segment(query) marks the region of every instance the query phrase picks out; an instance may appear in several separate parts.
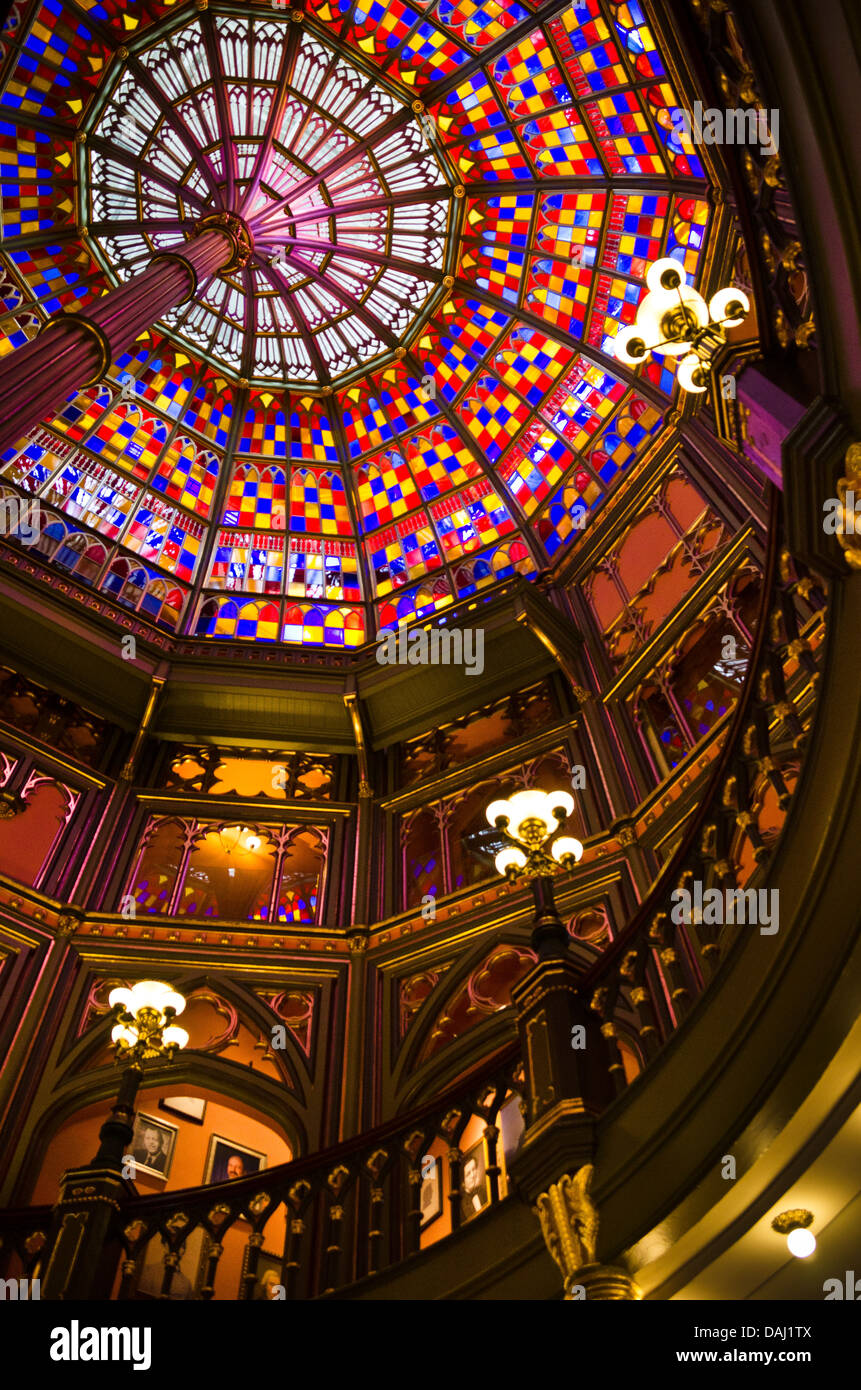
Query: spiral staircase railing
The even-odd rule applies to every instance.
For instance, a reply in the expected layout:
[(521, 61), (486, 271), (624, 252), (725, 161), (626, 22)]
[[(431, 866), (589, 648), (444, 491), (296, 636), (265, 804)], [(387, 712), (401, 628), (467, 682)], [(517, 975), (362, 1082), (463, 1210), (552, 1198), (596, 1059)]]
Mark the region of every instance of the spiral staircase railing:
[[(747, 675), (718, 760), (680, 842), (627, 927), (579, 978), (580, 994), (600, 1016), (616, 1093), (628, 1085), (618, 1040), (624, 1035), (635, 1042), (645, 1074), (656, 1054), (682, 1024), (739, 936), (739, 923), (707, 921), (696, 909), (680, 922), (669, 909), (674, 890), (750, 891), (749, 883), (761, 884), (777, 838), (764, 810), (787, 814), (794, 787), (793, 765), (811, 730), (823, 643), (818, 621), (828, 603), (822, 581), (798, 565), (783, 547), (781, 496), (774, 490), (758, 623)], [(515, 1190), (500, 1160), (499, 1111), (514, 1093), (528, 1112), (528, 1079), (516, 1042), (479, 1067), (470, 1078), (426, 1104), (343, 1143), (240, 1180), (141, 1198), (130, 1188), (116, 1215), (109, 1241), (117, 1260), (116, 1298), (135, 1298), (143, 1252), (155, 1235), (164, 1243), (164, 1265), (159, 1297), (169, 1297), (186, 1240), (199, 1227), (206, 1237), (198, 1297), (211, 1300), (228, 1230), (248, 1231), (238, 1288), (221, 1296), (252, 1299), (259, 1280), (260, 1256), (272, 1216), (283, 1206), (286, 1232), (279, 1273), (285, 1298), (320, 1297), (420, 1254), (422, 1247), (421, 1189), (429, 1148), (444, 1147), (451, 1233), (461, 1225), (462, 1137), (475, 1116), (483, 1126), (489, 1211)], [(0, 1213), (0, 1271), (37, 1279), (51, 1255), (53, 1208), (42, 1206)]]

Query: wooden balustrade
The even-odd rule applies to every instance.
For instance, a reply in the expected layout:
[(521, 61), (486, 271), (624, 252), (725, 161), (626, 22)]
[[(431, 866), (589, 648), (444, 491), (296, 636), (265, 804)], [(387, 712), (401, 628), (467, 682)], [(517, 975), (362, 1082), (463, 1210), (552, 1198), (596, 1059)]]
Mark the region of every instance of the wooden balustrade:
[[(488, 1208), (504, 1199), (497, 1118), (508, 1095), (529, 1095), (518, 1043), (496, 1055), (478, 1075), (418, 1109), (337, 1146), (237, 1181), (124, 1201), (115, 1220), (120, 1299), (135, 1298), (141, 1255), (155, 1236), (165, 1244), (160, 1297), (169, 1297), (184, 1245), (199, 1227), (205, 1236), (204, 1272), (196, 1296), (251, 1299), (259, 1285), (261, 1252), (274, 1214), (283, 1208), (285, 1236), (279, 1247), (279, 1281), (287, 1298), (308, 1298), (334, 1291), (419, 1253), (422, 1243), (422, 1161), (433, 1144), (445, 1146), (451, 1231), (457, 1231), (462, 1221), (463, 1135), (474, 1116), (482, 1123)], [(819, 580), (795, 563), (782, 548), (779, 493), (774, 492), (760, 615), (748, 673), (714, 771), (678, 847), (626, 928), (581, 977), (578, 990), (600, 1017), (616, 1094), (626, 1085), (618, 1039), (633, 1040), (645, 1067), (680, 1025), (743, 927), (726, 921), (675, 921), (671, 895), (675, 889), (735, 889), (762, 880), (776, 839), (759, 822), (764, 787), (784, 812), (791, 801), (785, 769), (805, 743), (813, 717), (822, 631), (815, 631), (828, 600)], [(0, 1214), (0, 1268), (5, 1276), (39, 1277), (49, 1258), (52, 1208), (43, 1207)], [(225, 1237), (233, 1228), (247, 1232), (242, 1275), (232, 1288), (218, 1278)]]

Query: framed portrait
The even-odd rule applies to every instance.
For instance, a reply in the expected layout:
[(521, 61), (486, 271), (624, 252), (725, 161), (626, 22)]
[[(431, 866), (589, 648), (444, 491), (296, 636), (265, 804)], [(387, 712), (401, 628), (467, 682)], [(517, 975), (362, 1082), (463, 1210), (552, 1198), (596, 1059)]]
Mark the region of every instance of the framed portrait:
[[(180, 1260), (172, 1278), (169, 1301), (186, 1301), (199, 1298), (205, 1275), (207, 1260), (212, 1243), (203, 1227), (197, 1226), (179, 1248)], [(148, 1242), (143, 1252), (135, 1297), (142, 1300), (160, 1298), (165, 1271), (164, 1260), (168, 1248), (157, 1233)]]
[(249, 1176), (266, 1167), (266, 1155), (221, 1136), (211, 1135), (203, 1179), (203, 1183), (218, 1183)]
[[(257, 1276), (251, 1296), (253, 1301), (281, 1301), (276, 1299), (274, 1291), (276, 1287), (282, 1284), (282, 1257), (273, 1253), (260, 1249), (257, 1267)], [(243, 1262), (243, 1277), (246, 1269), (247, 1250)]]
[(499, 1113), (499, 1119), (502, 1148), (506, 1169), (519, 1151), (524, 1131), (525, 1123), (520, 1106), (521, 1096), (515, 1093), (502, 1106)]
[(154, 1117), (143, 1112), (138, 1112), (135, 1118), (134, 1131), (129, 1154), (134, 1160), (137, 1172), (166, 1179), (170, 1173), (178, 1131), (178, 1127), (162, 1119)]
[(484, 1142), (482, 1139), (464, 1154), (461, 1172), (461, 1186), (460, 1207), (461, 1221), (466, 1222), (488, 1205), (489, 1201), (488, 1183), (487, 1179)]
[[(432, 1158), (433, 1166), (433, 1171), (423, 1178), (420, 1189), (420, 1226), (423, 1230), (442, 1214), (442, 1164), (439, 1156), (427, 1156)], [(422, 1159), (423, 1165), (427, 1159)]]
[(197, 1124), (203, 1124), (207, 1104), (205, 1100), (196, 1097), (180, 1096), (172, 1096), (159, 1099), (158, 1108), (168, 1113)]

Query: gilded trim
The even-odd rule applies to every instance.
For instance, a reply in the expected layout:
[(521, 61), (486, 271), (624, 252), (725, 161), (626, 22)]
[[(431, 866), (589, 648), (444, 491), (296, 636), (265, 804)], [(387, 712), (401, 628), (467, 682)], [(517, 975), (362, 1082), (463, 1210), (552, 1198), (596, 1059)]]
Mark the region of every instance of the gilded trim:
[(199, 282), (197, 273), (193, 265), (183, 256), (175, 252), (168, 251), (160, 253), (152, 258), (150, 265), (154, 266), (160, 262), (170, 262), (180, 265), (191, 275), (192, 287), (190, 291), (183, 299), (178, 302), (176, 308), (193, 300), (198, 292)]
[(524, 1151), (540, 1138), (547, 1130), (553, 1128), (559, 1120), (568, 1116), (582, 1118), (594, 1118), (593, 1112), (587, 1109), (580, 1098), (570, 1099), (559, 1100), (534, 1123), (528, 1126), (524, 1139), (522, 1149)]
[(39, 331), (39, 337), (51, 328), (70, 323), (78, 325), (95, 338), (99, 348), (100, 356), (99, 368), (93, 377), (81, 382), (78, 389), (84, 389), (98, 384), (106, 374), (111, 364), (112, 356), (110, 344), (104, 330), (97, 324), (82, 314), (68, 311), (61, 311), (51, 316)]

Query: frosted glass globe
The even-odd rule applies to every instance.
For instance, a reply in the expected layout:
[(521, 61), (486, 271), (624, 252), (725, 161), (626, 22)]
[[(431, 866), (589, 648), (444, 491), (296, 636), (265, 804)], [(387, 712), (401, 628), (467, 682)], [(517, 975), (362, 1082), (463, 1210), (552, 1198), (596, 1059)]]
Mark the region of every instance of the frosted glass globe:
[(583, 845), (573, 837), (561, 837), (551, 844), (551, 852), (555, 860), (560, 863), (568, 856), (573, 856), (575, 860), (579, 861), (583, 853)]
[(805, 1228), (797, 1228), (787, 1233), (787, 1243), (790, 1253), (797, 1258), (808, 1258), (816, 1248), (816, 1239), (812, 1232)]
[(512, 846), (501, 850), (495, 858), (495, 866), (500, 875), (505, 875), (509, 867), (521, 868), (527, 863), (526, 855), (516, 847)]
[(547, 794), (539, 790), (526, 790), (515, 794), (510, 799), (509, 804), (511, 816), (509, 831), (513, 836), (517, 836), (522, 825), (529, 820), (537, 820), (543, 824), (548, 834), (553, 826), (553, 820), (550, 810)]

